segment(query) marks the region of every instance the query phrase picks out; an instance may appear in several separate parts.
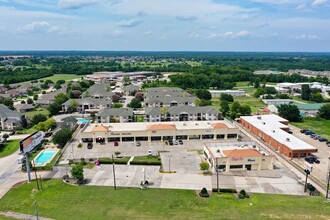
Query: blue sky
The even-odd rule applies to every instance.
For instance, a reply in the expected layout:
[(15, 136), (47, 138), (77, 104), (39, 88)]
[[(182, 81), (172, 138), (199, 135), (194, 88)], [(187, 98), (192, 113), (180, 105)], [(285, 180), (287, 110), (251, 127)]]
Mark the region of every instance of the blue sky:
[(330, 52), (330, 0), (229, 0), (225, 1), (219, 0), (0, 0), (0, 50), (131, 50), (204, 51), (285, 51)]

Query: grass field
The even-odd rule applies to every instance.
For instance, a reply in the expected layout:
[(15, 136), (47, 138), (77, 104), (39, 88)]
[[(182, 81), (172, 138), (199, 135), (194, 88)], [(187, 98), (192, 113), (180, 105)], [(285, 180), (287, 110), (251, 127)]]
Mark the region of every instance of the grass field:
[(153, 189), (141, 190), (137, 188), (119, 188), (115, 191), (112, 187), (84, 186), (75, 186), (67, 185), (59, 180), (43, 180), (43, 190), (38, 192), (34, 191), (36, 187), (34, 183), (22, 185), (9, 191), (0, 201), (0, 211), (12, 211), (30, 214), (34, 213), (34, 201), (38, 201), (39, 214), (40, 216), (58, 219), (160, 219), (243, 219), (247, 220), (264, 219), (330, 219), (330, 205), (324, 202), (323, 197), (313, 197), (278, 195), (255, 194), (249, 199), (240, 200), (231, 194), (212, 194), (210, 198), (204, 199), (197, 196), (195, 191), (183, 190), (159, 189)]
[(234, 101), (238, 101), (241, 105), (244, 104), (246, 104), (250, 106), (253, 113), (257, 112), (259, 108), (263, 107), (267, 107), (267, 105), (259, 99), (252, 96), (247, 96), (249, 97), (234, 97)]
[(319, 135), (328, 139), (329, 141), (330, 139), (330, 120), (321, 119), (305, 117), (303, 122), (297, 123), (290, 123), (293, 124), (293, 125), (302, 129), (309, 129), (313, 131)]
[(0, 158), (2, 158), (10, 155), (17, 151), (19, 148), (19, 141), (21, 140), (9, 140), (1, 146), (0, 147)]
[(247, 86), (249, 85), (249, 81), (239, 81), (241, 82), (236, 82), (236, 87), (240, 87)]
[(26, 112), (25, 115), (27, 115), (27, 116), (32, 118), (34, 115), (38, 114), (42, 114), (47, 116), (49, 115), (49, 111), (47, 109), (43, 108), (38, 108), (34, 111)]
[[(70, 74), (55, 74), (52, 76), (38, 79), (38, 81), (41, 80), (51, 80), (55, 83), (57, 81), (62, 79), (68, 81), (74, 79), (84, 77), (80, 75)], [(16, 85), (20, 85), (28, 83), (32, 82), (31, 81), (27, 81), (25, 82), (21, 82), (16, 84)]]

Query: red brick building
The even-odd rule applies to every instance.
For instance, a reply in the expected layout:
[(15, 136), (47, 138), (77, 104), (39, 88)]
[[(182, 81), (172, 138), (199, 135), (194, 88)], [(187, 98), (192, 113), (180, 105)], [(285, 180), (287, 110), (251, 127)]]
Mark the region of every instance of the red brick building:
[(249, 130), (256, 136), (273, 147), (277, 151), (281, 153), (290, 158), (298, 158), (310, 156), (309, 155), (314, 152), (318, 152), (316, 148), (288, 133), (289, 129), (287, 120), (276, 115), (263, 115), (261, 116), (244, 116), (240, 118), (240, 121), (243, 126)]

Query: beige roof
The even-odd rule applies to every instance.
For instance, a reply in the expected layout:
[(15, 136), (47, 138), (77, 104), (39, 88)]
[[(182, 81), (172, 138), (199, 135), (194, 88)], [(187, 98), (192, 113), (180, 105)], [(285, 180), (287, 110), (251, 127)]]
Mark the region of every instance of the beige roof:
[(225, 156), (226, 157), (254, 157), (261, 156), (261, 153), (259, 151), (252, 149), (236, 149), (232, 150), (223, 150), (222, 152)]
[(147, 126), (147, 129), (150, 130), (176, 130), (176, 126), (175, 125), (165, 124), (157, 124), (153, 125)]
[(102, 126), (97, 126), (93, 128), (92, 132), (107, 132), (109, 128), (109, 127), (104, 126), (100, 125)]

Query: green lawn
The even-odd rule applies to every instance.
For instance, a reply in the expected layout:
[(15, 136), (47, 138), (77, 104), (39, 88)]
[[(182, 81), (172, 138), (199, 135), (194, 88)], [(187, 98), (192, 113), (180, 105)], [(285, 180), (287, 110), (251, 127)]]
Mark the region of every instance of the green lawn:
[(143, 115), (140, 115), (136, 116), (136, 122), (144, 122), (144, 116)]
[(160, 156), (136, 156), (131, 163), (132, 164), (145, 164), (156, 165), (160, 165), (161, 163), (161, 161)]
[(313, 131), (319, 135), (328, 139), (329, 141), (330, 139), (330, 120), (320, 119), (315, 118), (305, 117), (303, 122), (297, 123), (290, 123), (293, 124), (293, 125), (302, 129), (308, 129)]
[(304, 100), (303, 100), (299, 97), (295, 96), (291, 96), (291, 98), (295, 101), (299, 101), (294, 103), (300, 104), (305, 103), (313, 104), (317, 102), (312, 101)]
[(10, 155), (16, 152), (19, 148), (19, 141), (21, 140), (9, 140), (1, 146), (0, 147), (0, 158), (2, 158)]
[(253, 97), (254, 96), (250, 96), (246, 97), (234, 97), (234, 101), (238, 101), (241, 105), (244, 104), (248, 104), (250, 106), (253, 113), (258, 111), (259, 109), (259, 108), (263, 107), (267, 107), (267, 106), (264, 102), (263, 103), (261, 99)]
[(79, 78), (83, 77), (82, 75), (70, 74), (54, 74), (54, 75), (49, 77), (43, 78), (41, 79), (44, 80), (53, 80), (51, 81), (55, 82), (59, 80), (63, 80), (68, 81)]
[(246, 220), (265, 219), (330, 219), (330, 205), (324, 202), (323, 197), (312, 197), (280, 195), (253, 194), (250, 199), (239, 200), (231, 194), (214, 194), (208, 199), (199, 198), (195, 191), (185, 190), (159, 189), (153, 189), (141, 190), (137, 188), (119, 188), (115, 190), (111, 187), (89, 186), (75, 186), (67, 185), (59, 180), (43, 180), (43, 191), (35, 192), (35, 183), (25, 184), (17, 188), (10, 190), (0, 201), (0, 210), (5, 211), (13, 211), (22, 213), (33, 214), (35, 210), (33, 202), (37, 200), (40, 216), (61, 220), (62, 219), (164, 219), (242, 219)]
[(240, 87), (247, 86), (249, 85), (249, 81), (239, 81), (241, 82), (236, 82), (236, 87)]
[(48, 110), (44, 108), (38, 108), (34, 111), (32, 111), (24, 113), (26, 116), (27, 114), (27, 116), (32, 118), (34, 115), (38, 114), (42, 114), (48, 116), (50, 114)]
[(30, 134), (34, 133), (38, 131), (35, 127), (34, 125), (33, 127), (26, 129), (21, 130), (20, 132), (22, 132), (24, 134)]

